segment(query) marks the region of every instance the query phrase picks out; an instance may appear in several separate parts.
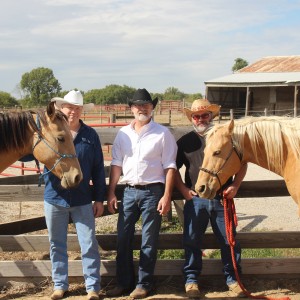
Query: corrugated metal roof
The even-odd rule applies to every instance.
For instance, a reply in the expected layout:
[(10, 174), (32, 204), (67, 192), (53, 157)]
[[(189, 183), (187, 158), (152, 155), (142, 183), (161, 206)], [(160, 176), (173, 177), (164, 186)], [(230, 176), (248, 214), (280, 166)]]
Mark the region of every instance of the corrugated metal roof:
[(247, 72), (243, 73), (236, 73), (229, 75), (210, 80), (204, 82), (207, 86), (224, 85), (228, 86), (228, 85), (232, 86), (234, 85), (243, 86), (256, 85), (260, 86), (267, 85), (287, 85), (296, 82), (300, 83), (300, 72), (283, 72), (269, 73), (271, 72), (263, 73), (264, 72), (258, 73), (252, 73)]
[(265, 57), (250, 65), (243, 68), (236, 72), (238, 73), (253, 72), (257, 73), (266, 72), (270, 72), (274, 73), (281, 72), (300, 72), (300, 55), (296, 55), (292, 56), (273, 56)]

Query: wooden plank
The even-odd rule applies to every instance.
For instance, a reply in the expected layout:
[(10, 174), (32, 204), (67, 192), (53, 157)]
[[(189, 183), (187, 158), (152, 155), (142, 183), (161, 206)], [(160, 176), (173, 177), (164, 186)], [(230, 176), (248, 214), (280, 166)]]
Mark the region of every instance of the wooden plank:
[(39, 217), (28, 219), (16, 221), (13, 222), (0, 224), (0, 235), (5, 235), (9, 234), (10, 235), (14, 235), (32, 232), (34, 231), (46, 229), (46, 224), (44, 215), (43, 217)]
[(260, 180), (256, 181), (244, 181), (242, 182), (240, 187), (236, 196), (236, 198), (246, 198), (271, 197), (275, 197), (288, 196), (290, 195), (286, 187), (285, 181), (283, 180)]
[[(242, 232), (238, 233), (237, 238), (240, 241), (242, 248), (258, 249), (261, 248), (299, 248), (300, 242), (300, 232), (290, 231), (283, 231), (279, 232)], [(0, 251), (48, 251), (49, 249), (48, 235), (0, 235)], [(158, 249), (182, 249), (182, 233), (160, 233), (159, 240)], [(96, 236), (101, 249), (107, 251), (116, 249), (117, 234), (97, 234)], [(203, 244), (203, 249), (219, 249), (219, 245), (214, 234), (212, 233), (206, 233), (204, 237)], [(73, 251), (80, 251), (76, 234), (68, 234), (68, 250)], [(139, 249), (141, 242), (141, 234), (135, 234), (134, 249)]]
[[(285, 274), (295, 274), (295, 276), (299, 276), (300, 262), (300, 258), (283, 258), (274, 259), (268, 258), (270, 259), (242, 259), (242, 266), (243, 274), (248, 275), (256, 275)], [(51, 277), (51, 262), (46, 260), (44, 261), (0, 261), (0, 277)], [(184, 260), (158, 260), (156, 266), (154, 274), (158, 276), (181, 276)], [(222, 264), (220, 260), (216, 259), (203, 259), (203, 266), (202, 275), (222, 275)], [(102, 260), (100, 270), (101, 276), (115, 276), (115, 260)], [(82, 266), (80, 260), (69, 260), (69, 277), (75, 277), (82, 276)], [(135, 261), (135, 267), (137, 270), (138, 261)]]
[(32, 175), (27, 175), (13, 176), (0, 178), (0, 185), (11, 185), (9, 184), (16, 185), (27, 185), (34, 184), (38, 185), (39, 179), (40, 174), (30, 174)]
[[(242, 182), (241, 186), (237, 195), (237, 198), (246, 198), (271, 197), (290, 196), (286, 188), (284, 181), (278, 180), (265, 180), (263, 181), (248, 181)], [(11, 185), (1, 184), (0, 195), (0, 201), (18, 202), (43, 201), (44, 188), (36, 185)], [(123, 192), (124, 188), (124, 184), (118, 184), (116, 190), (116, 195), (118, 199), (122, 199)], [(172, 195), (172, 200), (182, 200), (182, 196), (180, 192), (175, 188)]]

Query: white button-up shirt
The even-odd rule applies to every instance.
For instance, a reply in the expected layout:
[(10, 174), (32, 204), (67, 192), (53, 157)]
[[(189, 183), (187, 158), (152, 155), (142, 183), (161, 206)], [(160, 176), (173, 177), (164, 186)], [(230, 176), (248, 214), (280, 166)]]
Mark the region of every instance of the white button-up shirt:
[(122, 167), (123, 175), (121, 182), (131, 185), (141, 185), (158, 182), (165, 183), (165, 175), (164, 170), (168, 168), (172, 168), (176, 169), (176, 163), (177, 145), (174, 137), (168, 128), (152, 121), (143, 126), (139, 134), (135, 131), (133, 126), (135, 121), (128, 125), (121, 128), (118, 133), (115, 139), (112, 150), (112, 160), (111, 165), (114, 165)]

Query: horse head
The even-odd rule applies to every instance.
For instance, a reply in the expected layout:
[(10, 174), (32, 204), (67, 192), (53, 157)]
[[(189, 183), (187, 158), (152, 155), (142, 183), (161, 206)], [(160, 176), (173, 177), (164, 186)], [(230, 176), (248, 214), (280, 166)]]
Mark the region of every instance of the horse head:
[(229, 124), (221, 125), (216, 125), (207, 133), (206, 140), (206, 145), (204, 151), (204, 160), (199, 172), (198, 178), (195, 186), (195, 190), (200, 197), (208, 199), (213, 199), (217, 193), (227, 181), (232, 176), (237, 173), (241, 166), (241, 161), (239, 155), (238, 155), (233, 143), (232, 136), (234, 125), (233, 119)]
[(42, 163), (55, 175), (60, 178), (62, 187), (67, 188), (76, 187), (82, 179), (82, 174), (79, 162), (76, 156), (75, 148), (73, 143), (73, 139), (66, 117), (62, 112), (55, 110), (54, 104), (52, 101), (48, 106), (44, 115), (36, 114), (36, 123), (39, 131), (35, 133), (35, 136), (33, 140), (33, 153), (36, 159)]

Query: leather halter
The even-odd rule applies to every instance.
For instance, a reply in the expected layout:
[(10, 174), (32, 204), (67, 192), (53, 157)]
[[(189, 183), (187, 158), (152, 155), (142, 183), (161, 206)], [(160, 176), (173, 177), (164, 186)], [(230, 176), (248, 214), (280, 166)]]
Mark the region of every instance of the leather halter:
[(32, 149), (32, 153), (33, 153), (37, 145), (42, 141), (45, 145), (59, 156), (59, 158), (50, 169), (46, 172), (42, 174), (41, 174), (39, 165), (39, 161), (35, 158), (35, 161), (40, 174), (39, 179), (39, 186), (41, 186), (41, 181), (42, 177), (49, 173), (59, 164), (62, 159), (67, 158), (77, 158), (77, 155), (75, 154), (69, 154), (61, 153), (57, 151), (50, 146), (42, 135), (40, 129), (41, 131), (41, 127), (39, 114), (37, 114), (36, 120), (36, 124), (39, 131), (37, 132), (38, 138), (34, 145)]
[(233, 153), (234, 152), (236, 153), (241, 163), (242, 159), (242, 155), (239, 153), (234, 145), (232, 138), (231, 137), (231, 141), (232, 147), (226, 158), (224, 162), (221, 166), (217, 172), (201, 167), (199, 169), (204, 172), (209, 174), (214, 177), (216, 177), (220, 186), (220, 189), (222, 189), (222, 185), (219, 177), (218, 174), (224, 167), (227, 162)]

